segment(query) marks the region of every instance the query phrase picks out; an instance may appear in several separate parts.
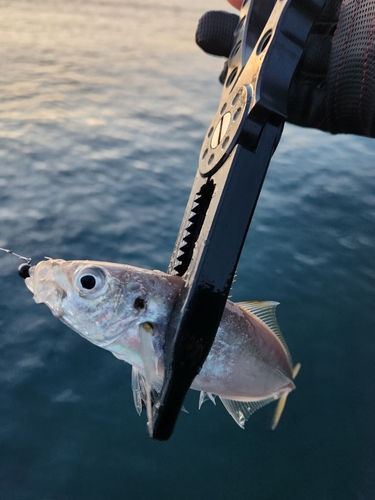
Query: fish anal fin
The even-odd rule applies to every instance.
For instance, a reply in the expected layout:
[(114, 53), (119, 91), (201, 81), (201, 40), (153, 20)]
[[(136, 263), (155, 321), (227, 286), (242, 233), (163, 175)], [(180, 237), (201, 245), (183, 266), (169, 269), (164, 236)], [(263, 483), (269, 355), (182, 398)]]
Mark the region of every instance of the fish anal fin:
[(210, 393), (202, 391), (201, 390), (199, 399), (198, 408), (200, 409), (202, 405), (205, 401), (210, 400), (216, 405), (216, 400), (215, 402), (216, 395), (214, 395), (211, 393)]
[(239, 426), (244, 429), (245, 423), (248, 419), (255, 411), (269, 403), (275, 401), (275, 397), (270, 397), (262, 399), (255, 401), (248, 401), (246, 402), (227, 399), (220, 397), (221, 401), (228, 412)]
[[(287, 397), (289, 393), (286, 393), (280, 398), (276, 407), (273, 418), (271, 426), (271, 430), (275, 430), (280, 420), (280, 419), (285, 407)], [(298, 363), (294, 366), (293, 371), (293, 380), (296, 377), (301, 367), (301, 363)]]

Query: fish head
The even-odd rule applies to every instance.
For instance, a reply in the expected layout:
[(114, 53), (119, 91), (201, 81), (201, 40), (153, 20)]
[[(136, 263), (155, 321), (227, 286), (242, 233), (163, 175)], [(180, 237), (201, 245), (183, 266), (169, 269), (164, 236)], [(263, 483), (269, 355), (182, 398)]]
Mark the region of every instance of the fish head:
[[(26, 278), (26, 285), (34, 295), (34, 300), (38, 303), (45, 303), (56, 317), (78, 333), (100, 347), (106, 347), (127, 332), (134, 330), (143, 322), (160, 323), (168, 313), (166, 309), (170, 309), (180, 286), (176, 286), (161, 273), (160, 279), (157, 272), (140, 269), (131, 266), (91, 261), (66, 261), (59, 259), (47, 259), (30, 268), (29, 273), (30, 277)], [(163, 290), (157, 288), (165, 286)]]

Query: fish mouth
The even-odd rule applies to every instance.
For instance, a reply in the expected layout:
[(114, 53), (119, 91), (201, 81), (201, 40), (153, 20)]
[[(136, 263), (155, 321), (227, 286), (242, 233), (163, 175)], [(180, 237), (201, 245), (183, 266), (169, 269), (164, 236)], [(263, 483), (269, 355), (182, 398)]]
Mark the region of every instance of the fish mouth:
[(53, 261), (43, 261), (34, 266), (29, 269), (29, 277), (25, 278), (25, 283), (28, 289), (32, 292), (36, 303), (45, 303), (51, 310), (54, 315), (58, 317), (61, 316), (61, 303), (67, 294), (63, 287), (60, 284), (55, 272), (56, 268), (53, 264)]
[(34, 294), (34, 286), (33, 279), (31, 277), (27, 277), (25, 280), (25, 283), (28, 289)]
[(34, 280), (35, 270), (36, 266), (33, 266), (29, 268), (28, 272), (28, 276), (25, 280), (25, 283), (28, 289), (34, 294)]

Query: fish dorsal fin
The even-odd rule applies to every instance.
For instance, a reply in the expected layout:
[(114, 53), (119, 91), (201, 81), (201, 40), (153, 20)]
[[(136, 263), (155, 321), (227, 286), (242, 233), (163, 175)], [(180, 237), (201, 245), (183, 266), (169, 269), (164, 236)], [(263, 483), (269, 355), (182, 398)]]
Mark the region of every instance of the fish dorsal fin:
[(276, 397), (270, 397), (254, 401), (245, 402), (232, 400), (219, 397), (228, 412), (240, 427), (244, 429), (245, 423), (248, 419), (255, 411), (269, 403), (275, 401)]
[(216, 395), (213, 395), (212, 393), (201, 391), (200, 394), (198, 407), (200, 409), (202, 405), (205, 401), (210, 400), (216, 405), (216, 400), (215, 402)]
[(235, 304), (256, 316), (263, 322), (267, 325), (276, 336), (282, 345), (287, 356), (289, 364), (292, 370), (293, 365), (291, 356), (285, 340), (278, 325), (275, 312), (276, 308), (279, 304), (278, 302), (270, 301), (249, 301), (245, 302), (240, 302)]

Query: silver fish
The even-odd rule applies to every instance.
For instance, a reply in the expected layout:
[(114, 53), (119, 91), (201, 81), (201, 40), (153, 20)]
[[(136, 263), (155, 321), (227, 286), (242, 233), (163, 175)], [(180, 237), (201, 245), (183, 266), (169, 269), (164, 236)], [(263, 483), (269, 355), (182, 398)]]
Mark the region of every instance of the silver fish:
[[(155, 271), (120, 264), (90, 261), (70, 261), (47, 259), (30, 268), (26, 284), (37, 303), (45, 303), (56, 317), (89, 341), (111, 352), (118, 358), (132, 365), (132, 386), (135, 405), (139, 414), (145, 405), (150, 419), (152, 397), (161, 390), (164, 373), (163, 351), (166, 328), (175, 302), (183, 284), (183, 278)], [(295, 388), (293, 380), (300, 365), (293, 368), (291, 357), (276, 321), (275, 312), (277, 302), (249, 302), (235, 303), (228, 301), (212, 348), (201, 371), (190, 388), (200, 391), (199, 408), (206, 399), (214, 401), (217, 395), (234, 420), (243, 428), (246, 421), (253, 412), (264, 405), (281, 397), (278, 412), (280, 415), (287, 394)], [(275, 419), (273, 427), (277, 424), (279, 414)]]

